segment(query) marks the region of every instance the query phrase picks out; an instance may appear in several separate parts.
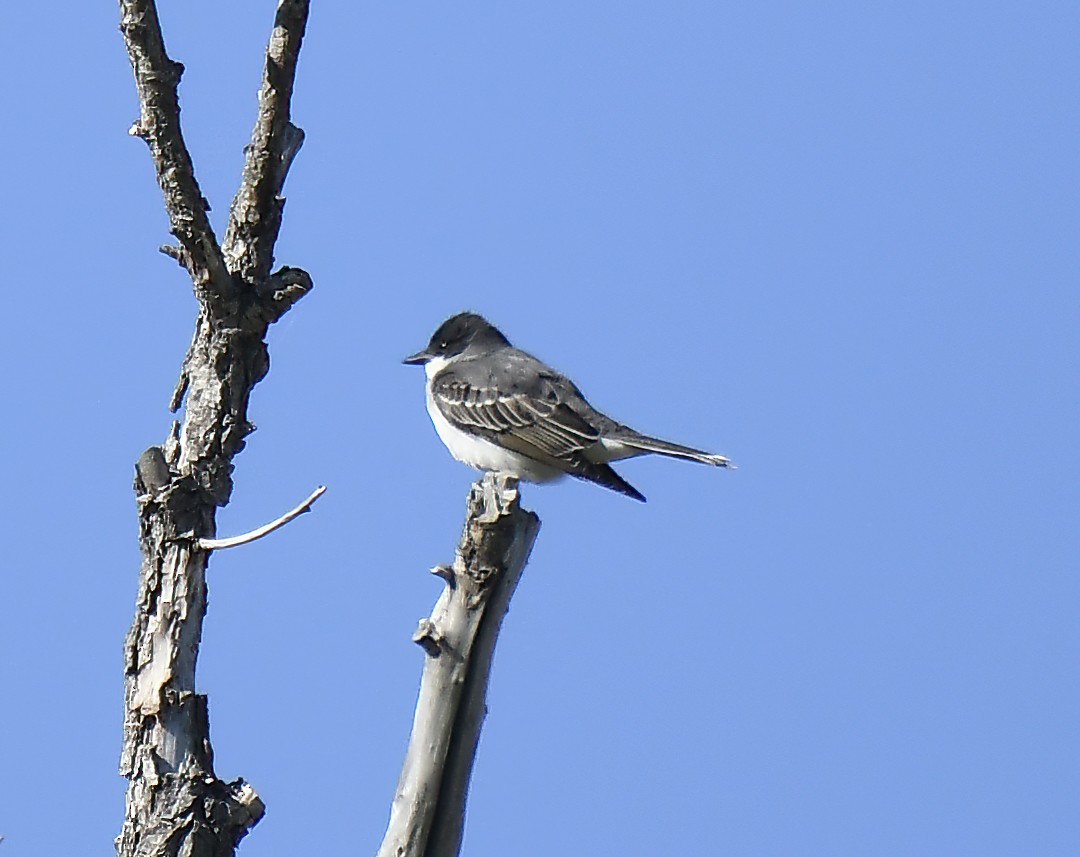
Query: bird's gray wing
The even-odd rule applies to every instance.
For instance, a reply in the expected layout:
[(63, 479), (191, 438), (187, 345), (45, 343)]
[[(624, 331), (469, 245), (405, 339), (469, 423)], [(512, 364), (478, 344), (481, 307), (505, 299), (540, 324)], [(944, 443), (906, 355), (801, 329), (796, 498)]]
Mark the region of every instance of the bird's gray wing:
[(461, 429), (497, 440), (502, 445), (541, 460), (555, 460), (571, 465), (582, 451), (599, 440), (600, 430), (566, 405), (559, 393), (559, 385), (538, 374), (526, 374), (515, 380), (512, 372), (502, 372), (506, 377), (477, 377), (465, 366), (447, 368), (433, 379), (432, 394), (435, 404), (450, 423)]
[(646, 498), (608, 465), (591, 460), (585, 451), (599, 443), (604, 432), (616, 424), (590, 406), (572, 382), (519, 349), (506, 348), (499, 351), (498, 359), (462, 360), (449, 365), (432, 379), (431, 392), (434, 403), (450, 423), (460, 429), (479, 435), (527, 457), (544, 463), (575, 477), (593, 482), (641, 501)]

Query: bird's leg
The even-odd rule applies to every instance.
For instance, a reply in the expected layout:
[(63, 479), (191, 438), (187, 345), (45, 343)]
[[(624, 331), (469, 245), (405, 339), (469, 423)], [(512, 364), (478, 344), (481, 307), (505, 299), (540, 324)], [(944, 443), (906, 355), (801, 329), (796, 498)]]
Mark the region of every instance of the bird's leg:
[(483, 511), (478, 520), (484, 523), (494, 523), (501, 515), (505, 514), (509, 506), (516, 496), (519, 479), (509, 473), (490, 471), (485, 473), (479, 483), (483, 496)]

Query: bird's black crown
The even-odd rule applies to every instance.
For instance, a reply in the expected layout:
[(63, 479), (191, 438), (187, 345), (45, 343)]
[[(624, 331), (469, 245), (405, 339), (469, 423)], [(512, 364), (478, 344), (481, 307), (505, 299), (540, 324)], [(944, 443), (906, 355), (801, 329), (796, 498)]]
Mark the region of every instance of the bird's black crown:
[(472, 344), (490, 346), (509, 346), (509, 342), (501, 332), (480, 315), (470, 312), (462, 312), (447, 319), (433, 334), (426, 350), (430, 356), (451, 357), (461, 354)]

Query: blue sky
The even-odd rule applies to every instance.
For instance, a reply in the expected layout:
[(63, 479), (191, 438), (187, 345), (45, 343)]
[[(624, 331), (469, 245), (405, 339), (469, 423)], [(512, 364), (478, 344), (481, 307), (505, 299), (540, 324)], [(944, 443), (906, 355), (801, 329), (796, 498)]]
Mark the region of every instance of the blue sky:
[[(372, 853), (381, 837), (406, 740), (422, 658), (409, 636), (440, 591), (425, 569), (452, 556), (471, 473), (442, 449), (423, 410), (421, 371), (399, 365), (451, 311), (481, 310), (516, 343), (573, 375), (596, 405), (638, 428), (732, 456), (734, 473), (649, 458), (620, 466), (648, 505), (578, 482), (524, 489), (544, 528), (503, 630), (470, 804), (464, 854), (761, 855), (1073, 855), (1080, 835), (1077, 479), (1078, 183), (1078, 7), (1070, 2), (754, 3), (314, 3), (293, 106), (308, 139), (290, 174), (278, 262), (308, 268), (316, 289), (271, 331), (272, 369), (251, 402), (258, 430), (238, 460), (233, 501), (219, 516), (222, 536), (245, 531), (288, 509), (321, 482), (330, 488), (315, 510), (263, 542), (214, 556), (199, 683), (209, 695), (218, 775), (250, 779), (269, 806), (241, 853), (268, 855)], [(9, 318), (0, 346), (7, 484), (0, 610), (0, 832), (11, 855), (110, 854), (120, 820), (121, 643), (131, 617), (138, 563), (131, 465), (170, 425), (166, 407), (196, 312), (186, 275), (155, 249), (169, 238), (146, 147), (125, 134), (138, 109), (113, 4), (63, 3), (44, 21), (31, 3), (12, 7), (5, 53), (2, 229)], [(185, 133), (217, 227), (223, 226), (251, 125), (271, 2), (161, 2), (169, 51), (187, 66), (181, 92)]]

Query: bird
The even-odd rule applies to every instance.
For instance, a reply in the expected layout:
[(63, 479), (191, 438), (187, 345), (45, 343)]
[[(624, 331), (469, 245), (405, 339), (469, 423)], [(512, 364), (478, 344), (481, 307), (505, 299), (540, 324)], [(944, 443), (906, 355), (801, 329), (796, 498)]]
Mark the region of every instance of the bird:
[(652, 453), (720, 467), (734, 467), (729, 458), (643, 434), (609, 417), (593, 407), (569, 378), (522, 350), (514, 347), (501, 331), (479, 314), (463, 311), (450, 317), (437, 328), (425, 348), (403, 359), (404, 364), (425, 366), (427, 410), (440, 438), (454, 458), (477, 469), (504, 473), (523, 481), (545, 483), (567, 475), (597, 484), (642, 502), (647, 498), (613, 469), (609, 462)]

